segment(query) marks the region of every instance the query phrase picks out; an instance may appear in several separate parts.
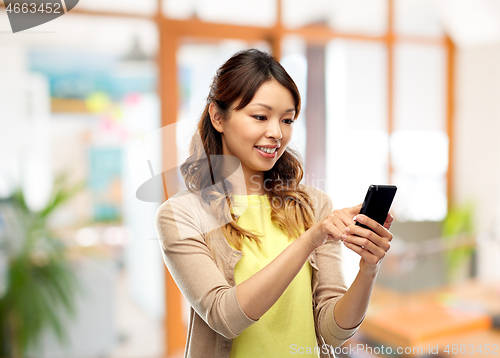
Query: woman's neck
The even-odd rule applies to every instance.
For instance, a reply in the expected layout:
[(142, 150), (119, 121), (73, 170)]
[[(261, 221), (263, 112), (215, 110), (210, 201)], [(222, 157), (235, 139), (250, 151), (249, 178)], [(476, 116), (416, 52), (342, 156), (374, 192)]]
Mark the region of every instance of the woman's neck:
[(259, 174), (254, 173), (251, 175), (245, 175), (244, 180), (233, 180), (231, 183), (234, 191), (232, 192), (236, 195), (265, 195), (266, 193), (264, 186), (263, 173)]
[[(244, 165), (242, 165), (236, 170), (232, 169), (235, 163), (229, 161), (223, 165), (223, 177), (231, 183), (233, 194), (238, 195), (265, 195), (266, 191), (264, 185), (264, 172), (251, 169)], [(227, 177), (224, 173), (229, 173)]]

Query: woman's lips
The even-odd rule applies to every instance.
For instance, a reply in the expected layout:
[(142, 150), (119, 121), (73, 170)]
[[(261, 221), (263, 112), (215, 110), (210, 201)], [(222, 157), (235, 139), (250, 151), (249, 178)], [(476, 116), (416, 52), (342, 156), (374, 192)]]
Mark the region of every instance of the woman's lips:
[(271, 159), (276, 157), (278, 149), (275, 150), (274, 153), (267, 153), (263, 151), (256, 147), (254, 147), (258, 152), (261, 155), (266, 158), (267, 158)]

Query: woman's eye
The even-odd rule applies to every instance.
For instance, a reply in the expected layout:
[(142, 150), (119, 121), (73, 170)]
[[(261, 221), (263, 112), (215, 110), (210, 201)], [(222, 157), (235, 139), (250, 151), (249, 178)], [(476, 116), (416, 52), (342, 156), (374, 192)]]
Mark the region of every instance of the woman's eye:
[[(252, 116), (256, 119), (260, 121), (264, 121), (267, 120), (267, 117), (265, 116), (254, 115), (256, 116)], [(287, 124), (292, 124), (296, 121), (292, 119), (286, 119), (283, 121)]]

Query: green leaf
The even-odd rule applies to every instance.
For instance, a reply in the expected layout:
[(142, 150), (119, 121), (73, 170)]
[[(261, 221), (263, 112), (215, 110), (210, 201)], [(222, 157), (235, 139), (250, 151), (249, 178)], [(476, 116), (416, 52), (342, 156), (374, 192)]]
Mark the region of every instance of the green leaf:
[[(8, 289), (4, 296), (0, 298), (0, 357), (23, 356), (27, 349), (37, 343), (42, 333), (47, 330), (53, 333), (62, 345), (68, 340), (64, 327), (65, 317), (74, 318), (76, 314), (75, 295), (83, 290), (72, 267), (65, 257), (66, 247), (62, 241), (56, 238), (51, 234), (47, 224), (51, 214), (79, 192), (85, 185), (84, 181), (69, 187), (67, 177), (64, 173), (56, 178), (51, 199), (45, 208), (39, 212), (31, 212), (26, 204), (23, 192), (19, 188), (12, 196), (9, 201), (22, 227), (9, 239), (21, 244), (21, 250), (7, 251), (9, 255), (8, 272)], [(3, 242), (3, 248), (10, 247)]]
[[(443, 223), (442, 238), (445, 244), (451, 247), (454, 242), (461, 236), (468, 235), (473, 235), (474, 231), (474, 216), (475, 206), (473, 202), (469, 201), (463, 205), (450, 208), (448, 214)], [(460, 247), (458, 248), (451, 248), (446, 252), (445, 257), (447, 268), (448, 281), (454, 281), (459, 268), (469, 260), (475, 249), (471, 247)]]

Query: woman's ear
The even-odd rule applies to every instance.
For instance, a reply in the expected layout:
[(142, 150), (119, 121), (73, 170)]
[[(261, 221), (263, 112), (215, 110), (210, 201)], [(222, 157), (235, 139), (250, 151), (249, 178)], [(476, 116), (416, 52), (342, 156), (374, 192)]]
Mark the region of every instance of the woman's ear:
[(218, 132), (222, 133), (223, 131), (222, 123), (222, 119), (220, 114), (213, 103), (212, 101), (209, 106), (209, 113), (212, 125)]

